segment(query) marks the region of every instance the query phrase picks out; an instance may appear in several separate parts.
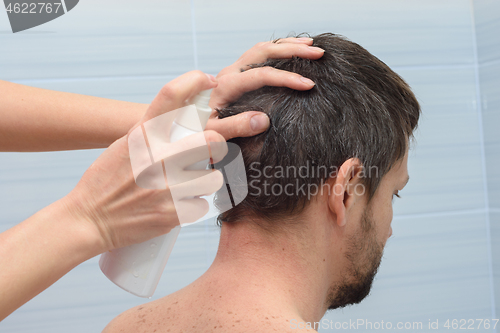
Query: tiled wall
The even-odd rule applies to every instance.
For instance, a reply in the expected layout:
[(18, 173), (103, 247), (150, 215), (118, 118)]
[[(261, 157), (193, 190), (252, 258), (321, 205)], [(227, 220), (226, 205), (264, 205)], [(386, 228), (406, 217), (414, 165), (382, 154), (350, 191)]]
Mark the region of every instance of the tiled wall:
[(500, 318), (500, 168), (500, 138), (498, 130), (500, 122), (500, 0), (474, 0), (474, 12), (477, 41), (477, 51), (482, 115), (483, 120), (485, 164), (486, 168), (488, 201), (491, 244), (491, 257), (496, 305), (496, 318)]
[[(449, 0), (253, 1), (207, 0), (179, 1), (85, 0), (66, 15), (45, 25), (15, 35), (10, 32), (6, 14), (0, 8), (0, 78), (39, 87), (146, 103), (153, 98), (162, 85), (174, 77), (195, 68), (214, 74), (231, 63), (255, 43), (300, 32), (315, 34), (328, 31), (340, 33), (361, 44), (401, 74), (413, 88), (423, 108), (423, 114), (409, 162), (410, 182), (395, 205), (394, 236), (389, 240), (382, 265), (371, 295), (360, 305), (328, 313), (324, 318), (329, 325), (361, 319), (374, 323), (422, 322), (424, 333), (430, 323), (439, 320), (439, 331), (448, 331), (443, 326), (447, 319), (492, 318), (495, 302), (492, 287), (496, 288), (497, 318), (500, 305), (500, 176), (494, 164), (500, 155), (500, 141), (496, 127), (499, 122), (500, 61), (498, 0)], [(100, 271), (95, 257), (77, 268), (1, 323), (0, 332), (98, 332), (114, 317), (123, 311), (146, 301), (130, 295), (111, 284)], [(0, 154), (0, 232), (7, 229), (70, 191), (84, 171), (102, 151), (70, 152), (33, 154)], [(218, 230), (212, 222), (183, 229), (154, 298), (163, 296), (191, 282), (204, 272), (214, 257), (218, 241)], [(338, 330), (322, 328), (319, 332), (333, 332)], [(355, 331), (371, 331), (361, 326)]]

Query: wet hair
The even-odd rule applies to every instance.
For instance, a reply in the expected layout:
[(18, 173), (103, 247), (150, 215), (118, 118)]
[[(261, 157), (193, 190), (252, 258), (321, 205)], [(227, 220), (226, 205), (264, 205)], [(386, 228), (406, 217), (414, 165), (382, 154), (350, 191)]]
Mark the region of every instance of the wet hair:
[(246, 93), (235, 102), (217, 112), (220, 119), (251, 110), (262, 111), (270, 117), (271, 126), (267, 131), (254, 137), (236, 138), (229, 140), (240, 147), (245, 164), (248, 187), (248, 195), (239, 205), (219, 216), (218, 221), (232, 223), (245, 218), (276, 223), (276, 219), (289, 220), (304, 209), (311, 198), (310, 190), (323, 185), (331, 178), (344, 162), (351, 158), (358, 158), (363, 165), (364, 175), (362, 179), (368, 198), (372, 198), (382, 178), (398, 160), (403, 159), (418, 122), (420, 111), (419, 104), (407, 83), (384, 63), (359, 45), (340, 35), (327, 33), (312, 37), (313, 45), (325, 50), (324, 56), (317, 60), (303, 59), (296, 57), (289, 59), (269, 59), (265, 62), (251, 67), (270, 67), (296, 73), (312, 80), (317, 84), (310, 90), (298, 91), (283, 87), (268, 86)]

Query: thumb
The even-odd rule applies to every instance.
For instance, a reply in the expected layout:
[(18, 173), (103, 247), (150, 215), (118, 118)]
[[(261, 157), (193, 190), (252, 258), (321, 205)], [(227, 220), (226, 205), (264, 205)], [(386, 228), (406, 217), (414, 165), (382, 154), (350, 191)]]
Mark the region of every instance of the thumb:
[(221, 119), (215, 118), (210, 119), (206, 126), (206, 130), (213, 130), (219, 133), (227, 140), (237, 137), (247, 137), (256, 135), (261, 133), (268, 129), (270, 125), (269, 117), (265, 113), (258, 111), (248, 111), (236, 115)]

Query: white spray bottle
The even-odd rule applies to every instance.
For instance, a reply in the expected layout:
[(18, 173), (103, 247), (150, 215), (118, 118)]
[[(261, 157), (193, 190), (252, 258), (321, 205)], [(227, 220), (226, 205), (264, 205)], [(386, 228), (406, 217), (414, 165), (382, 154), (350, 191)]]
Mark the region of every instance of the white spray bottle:
[[(139, 297), (151, 297), (156, 288), (181, 229), (180, 225), (174, 228), (168, 233), (145, 242), (118, 249), (102, 254), (99, 263), (102, 272), (114, 283), (123, 289)], [(203, 131), (212, 111), (208, 104), (210, 97), (211, 90), (205, 90), (195, 97), (193, 101), (195, 108), (185, 108), (180, 111), (171, 127), (170, 140), (173, 143), (187, 136)], [(197, 162), (187, 169), (205, 169), (208, 164), (208, 160)], [(203, 221), (203, 218), (195, 222)]]

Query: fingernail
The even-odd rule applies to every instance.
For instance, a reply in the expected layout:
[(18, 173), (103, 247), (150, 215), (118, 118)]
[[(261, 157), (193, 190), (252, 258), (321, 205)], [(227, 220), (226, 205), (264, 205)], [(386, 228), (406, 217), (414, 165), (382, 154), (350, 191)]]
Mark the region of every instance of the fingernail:
[(256, 132), (259, 132), (264, 130), (268, 128), (270, 123), (268, 116), (265, 114), (254, 115), (250, 120), (250, 125), (252, 130)]
[(205, 73), (208, 78), (213, 82), (216, 82), (216, 79), (213, 75)]
[(325, 51), (325, 50), (318, 47), (313, 46), (309, 46), (308, 48), (314, 51), (324, 53)]
[(299, 37), (298, 40), (309, 41), (313, 41), (313, 38), (303, 37)]
[(307, 78), (303, 77), (301, 77), (300, 80), (304, 83), (310, 85), (315, 85), (315, 82)]

